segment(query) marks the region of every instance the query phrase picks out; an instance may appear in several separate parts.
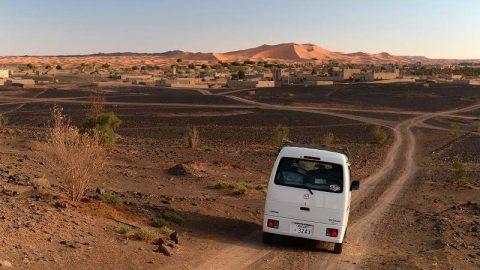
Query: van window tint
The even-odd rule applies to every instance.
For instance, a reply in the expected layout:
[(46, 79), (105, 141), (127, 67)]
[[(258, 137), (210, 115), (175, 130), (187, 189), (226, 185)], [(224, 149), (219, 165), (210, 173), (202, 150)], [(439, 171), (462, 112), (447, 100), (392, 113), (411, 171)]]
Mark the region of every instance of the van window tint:
[(284, 157), (280, 160), (275, 177), (274, 183), (279, 185), (309, 189), (330, 192), (341, 193), (343, 190), (343, 169), (341, 165), (331, 163), (293, 158)]

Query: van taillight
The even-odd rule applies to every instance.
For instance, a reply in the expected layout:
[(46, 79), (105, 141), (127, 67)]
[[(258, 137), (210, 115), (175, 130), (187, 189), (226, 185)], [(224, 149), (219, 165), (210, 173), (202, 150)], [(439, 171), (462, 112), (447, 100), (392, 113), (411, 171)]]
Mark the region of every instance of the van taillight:
[(338, 229), (327, 228), (326, 232), (326, 236), (334, 237), (338, 237)]
[(267, 227), (272, 228), (278, 229), (279, 225), (279, 221), (278, 220), (268, 219), (267, 222)]

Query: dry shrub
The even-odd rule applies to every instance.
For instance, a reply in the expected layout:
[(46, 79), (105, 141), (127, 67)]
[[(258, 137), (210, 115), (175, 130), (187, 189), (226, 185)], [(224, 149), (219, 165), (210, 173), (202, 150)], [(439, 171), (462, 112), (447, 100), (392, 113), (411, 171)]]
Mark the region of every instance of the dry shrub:
[(93, 179), (105, 165), (106, 159), (106, 153), (97, 134), (89, 135), (80, 133), (77, 127), (71, 125), (70, 120), (64, 115), (61, 107), (56, 106), (52, 109), (53, 125), (49, 130), (43, 142), (38, 143), (38, 149), (41, 154), (41, 158), (45, 161), (46, 166), (57, 173), (65, 185), (67, 190), (73, 201), (78, 201), (82, 198), (89, 187)]
[(200, 144), (200, 135), (197, 128), (195, 127), (190, 127), (187, 134), (188, 138), (187, 137), (188, 142), (188, 146), (193, 149), (197, 148)]
[(479, 132), (480, 134), (480, 121), (477, 121), (473, 123), (474, 130), (475, 132)]
[(87, 118), (93, 118), (95, 119), (99, 117), (100, 115), (104, 113), (105, 102), (105, 98), (98, 96), (91, 96), (89, 100), (90, 104), (89, 103), (89, 108), (87, 114)]
[(288, 127), (283, 125), (277, 125), (273, 130), (272, 138), (271, 139), (273, 146), (277, 147), (281, 145), (282, 145), (283, 141), (288, 139), (290, 131)]
[(458, 185), (464, 185), (466, 180), (466, 175), (465, 166), (463, 161), (461, 157), (457, 155), (458, 156), (455, 156), (452, 162), (452, 166), (454, 170), (454, 173), (455, 179)]
[(333, 133), (332, 132), (328, 132), (323, 138), (323, 142), (325, 146), (329, 146), (333, 145), (334, 141), (334, 137), (335, 138)]
[(383, 129), (381, 127), (377, 126), (374, 130), (373, 132), (374, 142), (378, 144), (382, 145), (387, 141), (388, 137), (388, 136), (387, 132)]
[(2, 128), (6, 126), (8, 122), (8, 117), (6, 115), (2, 114), (0, 114), (0, 128)]

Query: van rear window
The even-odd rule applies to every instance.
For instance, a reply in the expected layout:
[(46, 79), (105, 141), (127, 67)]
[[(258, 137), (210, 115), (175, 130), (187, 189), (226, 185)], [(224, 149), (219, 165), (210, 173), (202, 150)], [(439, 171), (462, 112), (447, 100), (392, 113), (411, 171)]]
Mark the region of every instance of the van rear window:
[(284, 157), (280, 160), (275, 177), (274, 183), (280, 185), (301, 188), (315, 190), (338, 193), (342, 193), (343, 189), (343, 169), (342, 165), (317, 161), (294, 158)]

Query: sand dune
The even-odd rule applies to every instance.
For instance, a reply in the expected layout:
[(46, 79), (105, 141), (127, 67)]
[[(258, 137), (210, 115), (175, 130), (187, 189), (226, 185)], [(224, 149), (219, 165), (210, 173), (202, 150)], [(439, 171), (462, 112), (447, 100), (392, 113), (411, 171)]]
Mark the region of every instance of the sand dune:
[(283, 43), (275, 45), (263, 45), (253, 48), (223, 53), (184, 52), (179, 50), (162, 53), (145, 54), (139, 53), (120, 53), (66, 56), (28, 56), (0, 57), (0, 65), (25, 64), (29, 63), (36, 64), (54, 63), (64, 65), (68, 67), (77, 66), (83, 63), (108, 63), (111, 65), (119, 67), (129, 67), (135, 65), (159, 65), (173, 63), (179, 58), (186, 61), (204, 62), (208, 62), (212, 63), (220, 61), (241, 61), (250, 60), (257, 61), (302, 62), (311, 61), (324, 62), (333, 61), (341, 63), (368, 64), (377, 64), (397, 63), (406, 64), (420, 62), (424, 64), (449, 64), (464, 61), (470, 61), (480, 63), (480, 60), (429, 59), (423, 56), (395, 56), (385, 52), (373, 54), (362, 52), (347, 53), (330, 51), (314, 44)]

